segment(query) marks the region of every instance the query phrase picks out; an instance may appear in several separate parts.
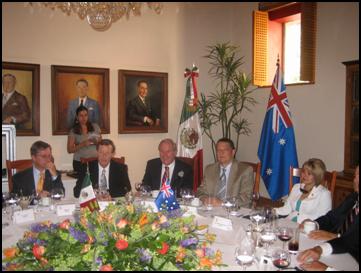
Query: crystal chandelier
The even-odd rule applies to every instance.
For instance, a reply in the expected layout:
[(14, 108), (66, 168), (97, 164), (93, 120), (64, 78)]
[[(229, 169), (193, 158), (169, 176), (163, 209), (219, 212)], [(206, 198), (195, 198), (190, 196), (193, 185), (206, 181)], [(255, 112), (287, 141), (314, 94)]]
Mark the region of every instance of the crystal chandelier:
[[(141, 2), (37, 2), (41, 5), (53, 9), (51, 10), (59, 9), (68, 15), (70, 15), (72, 12), (77, 14), (82, 20), (86, 18), (89, 25), (93, 28), (98, 31), (103, 31), (108, 30), (112, 23), (117, 21), (125, 15), (128, 20), (129, 16), (132, 12), (134, 16), (140, 16), (143, 3)], [(163, 8), (163, 4), (159, 2), (147, 2), (148, 8), (154, 10), (156, 14), (160, 14)], [(34, 2), (29, 2), (32, 7)]]

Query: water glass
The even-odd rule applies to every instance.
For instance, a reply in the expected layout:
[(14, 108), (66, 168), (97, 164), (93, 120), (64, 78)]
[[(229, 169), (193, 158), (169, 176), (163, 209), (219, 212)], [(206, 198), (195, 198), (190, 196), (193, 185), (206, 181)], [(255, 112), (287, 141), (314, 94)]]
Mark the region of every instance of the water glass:
[(291, 258), (289, 252), (286, 250), (281, 249), (277, 249), (273, 252), (272, 257), (272, 261), (274, 266), (278, 268), (278, 272), (279, 271), (286, 268), (290, 265), (291, 261)]
[(246, 245), (242, 244), (240, 246), (235, 249), (235, 256), (237, 263), (238, 263), (242, 266), (242, 270), (245, 271), (246, 271), (247, 266), (251, 265), (253, 263), (254, 259), (255, 249), (253, 244), (253, 246), (250, 244)]

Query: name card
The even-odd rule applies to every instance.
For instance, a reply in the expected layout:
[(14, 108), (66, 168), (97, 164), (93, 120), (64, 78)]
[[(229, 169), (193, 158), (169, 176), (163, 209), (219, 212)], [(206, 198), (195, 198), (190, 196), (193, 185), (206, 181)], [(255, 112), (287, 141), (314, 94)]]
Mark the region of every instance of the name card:
[(222, 218), (224, 217), (215, 216), (212, 223), (212, 227), (227, 231), (232, 231), (233, 229), (232, 225), (232, 221), (230, 219)]
[(185, 206), (181, 207), (185, 210), (185, 213), (182, 215), (186, 217), (192, 215), (198, 216), (196, 215), (198, 215), (197, 210), (197, 208), (192, 206)]
[(26, 222), (30, 222), (35, 220), (34, 211), (33, 209), (26, 209), (28, 210), (16, 211), (14, 213), (13, 218), (13, 222), (17, 224), (25, 223)]
[(75, 210), (76, 207), (75, 204), (65, 204), (63, 205), (58, 205), (56, 209), (57, 216), (67, 216), (72, 215)]
[(102, 211), (110, 204), (115, 204), (115, 202), (113, 201), (98, 201), (99, 207), (100, 207), (100, 211)]

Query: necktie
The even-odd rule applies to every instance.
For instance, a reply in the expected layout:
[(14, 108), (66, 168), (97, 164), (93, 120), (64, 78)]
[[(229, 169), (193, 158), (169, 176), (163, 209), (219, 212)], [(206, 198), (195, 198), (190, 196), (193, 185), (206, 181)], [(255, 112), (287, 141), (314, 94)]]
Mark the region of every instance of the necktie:
[(359, 205), (357, 200), (355, 204), (346, 217), (343, 226), (341, 228), (341, 234), (345, 233), (350, 227), (354, 222), (359, 211)]
[(106, 191), (107, 189), (107, 182), (105, 173), (105, 169), (102, 170), (102, 171), (100, 183), (99, 188), (100, 191)]
[(165, 170), (162, 178), (162, 183), (161, 187), (162, 186), (167, 183), (167, 182), (169, 179), (169, 166), (165, 166)]
[(43, 189), (44, 181), (44, 172), (41, 172), (39, 176), (39, 178), (37, 183), (37, 187), (36, 189), (38, 195)]
[(219, 190), (217, 194), (217, 198), (222, 199), (224, 199), (226, 194), (226, 168), (222, 168), (222, 173), (220, 177), (220, 183)]
[(83, 99), (81, 99), (80, 106), (84, 106), (83, 103)]

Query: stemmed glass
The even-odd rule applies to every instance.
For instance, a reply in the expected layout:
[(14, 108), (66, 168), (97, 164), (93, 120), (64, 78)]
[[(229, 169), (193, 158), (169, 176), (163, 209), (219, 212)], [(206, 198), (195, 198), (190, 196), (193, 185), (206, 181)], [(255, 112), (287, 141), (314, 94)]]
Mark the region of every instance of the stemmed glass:
[(245, 244), (241, 243), (241, 245), (236, 248), (235, 251), (235, 256), (237, 263), (238, 263), (243, 267), (242, 270), (245, 271), (246, 271), (247, 266), (251, 265), (253, 263), (254, 259), (255, 249), (254, 244), (249, 243)]
[(279, 272), (281, 269), (285, 269), (286, 268), (290, 265), (291, 261), (291, 258), (289, 252), (281, 249), (276, 249), (273, 253), (272, 255), (272, 259), (273, 265), (277, 267)]
[(127, 203), (128, 204), (132, 204), (134, 202), (135, 198), (135, 196), (133, 192), (131, 191), (130, 191), (125, 194), (125, 199)]
[(59, 203), (62, 198), (64, 198), (65, 194), (63, 188), (58, 187), (51, 189), (50, 196), (52, 200), (53, 200), (55, 204)]
[(293, 231), (291, 228), (287, 227), (280, 227), (279, 229), (278, 227), (277, 235), (279, 239), (283, 242), (283, 250), (285, 250), (285, 243), (289, 241), (292, 237)]
[[(8, 202), (7, 202), (10, 197), (10, 196), (9, 192), (2, 192), (2, 211), (3, 215), (4, 215), (8, 214), (7, 207)], [(2, 223), (2, 228), (3, 228), (9, 225), (9, 223), (5, 222), (4, 221), (4, 217)]]
[(259, 231), (261, 230), (259, 226), (259, 224), (260, 224), (264, 223), (265, 219), (265, 215), (264, 217), (263, 212), (259, 211), (255, 211), (255, 212), (251, 214), (250, 219), (253, 224), (256, 224), (255, 231)]
[(276, 234), (274, 229), (271, 226), (267, 226), (262, 230), (260, 238), (263, 243), (265, 244), (266, 250), (266, 255), (264, 256), (269, 256), (269, 245), (273, 243), (276, 239)]
[(236, 199), (234, 198), (226, 198), (224, 201), (223, 199), (222, 206), (226, 209), (227, 213), (227, 217), (229, 220), (230, 216), (230, 212), (236, 205)]
[(140, 184), (142, 185), (138, 186), (138, 190), (136, 185), (136, 190), (140, 193), (141, 199), (141, 205), (144, 205), (145, 203), (145, 199), (148, 195), (149, 197), (151, 192), (151, 187), (148, 185)]
[(260, 200), (260, 196), (259, 192), (253, 192), (252, 196), (252, 200), (251, 207), (252, 209), (256, 209), (259, 198)]
[(16, 207), (20, 199), (19, 198), (18, 194), (14, 193), (9, 193), (9, 194), (6, 200), (5, 201), (7, 206), (10, 206), (10, 218), (12, 219), (15, 207)]
[(180, 190), (180, 194), (182, 198), (182, 200), (184, 204), (184, 205), (189, 206), (191, 202), (194, 198), (194, 194), (192, 189), (188, 188), (181, 188)]

